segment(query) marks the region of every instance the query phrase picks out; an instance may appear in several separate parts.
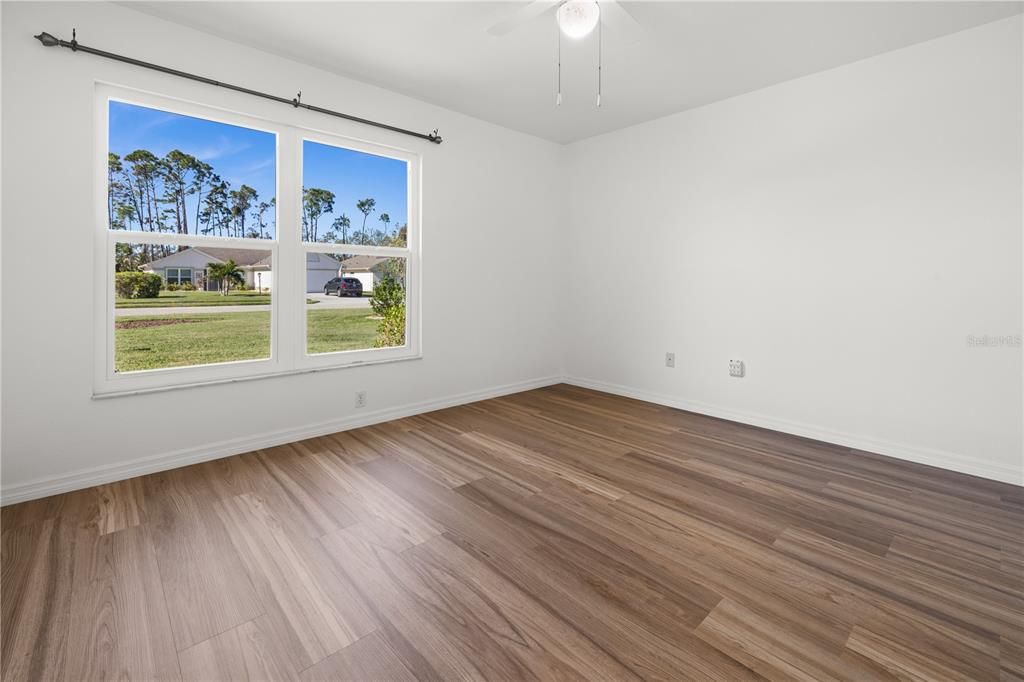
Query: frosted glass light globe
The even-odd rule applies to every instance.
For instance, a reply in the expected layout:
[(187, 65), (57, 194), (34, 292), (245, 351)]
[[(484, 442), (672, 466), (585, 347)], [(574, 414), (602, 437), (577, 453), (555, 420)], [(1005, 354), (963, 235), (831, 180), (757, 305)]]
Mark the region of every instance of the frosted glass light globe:
[(558, 7), (556, 17), (559, 28), (565, 36), (571, 39), (581, 39), (593, 31), (599, 21), (600, 11), (598, 4), (595, 0), (568, 0)]

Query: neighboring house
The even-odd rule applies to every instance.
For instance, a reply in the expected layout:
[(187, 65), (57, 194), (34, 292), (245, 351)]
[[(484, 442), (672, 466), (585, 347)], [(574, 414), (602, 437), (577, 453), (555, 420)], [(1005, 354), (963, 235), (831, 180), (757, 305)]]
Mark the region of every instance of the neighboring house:
[[(142, 266), (142, 270), (159, 274), (167, 284), (179, 284), (189, 283), (201, 290), (219, 291), (220, 282), (207, 277), (207, 264), (212, 263), (222, 263), (232, 259), (244, 274), (246, 286), (251, 289), (261, 288), (265, 290), (273, 288), (273, 273), (271, 265), (271, 257), (268, 252), (259, 250), (201, 247), (192, 247)], [(327, 254), (307, 253), (306, 292), (321, 291), (325, 283), (339, 274), (339, 262)]]
[(372, 292), (375, 282), (379, 280), (384, 276), (387, 262), (391, 259), (385, 257), (364, 255), (355, 255), (342, 260), (339, 269), (339, 274), (348, 277), (355, 277), (361, 281), (364, 293)]
[(306, 293), (322, 292), (328, 281), (339, 275), (339, 260), (329, 255), (313, 252), (306, 252)]

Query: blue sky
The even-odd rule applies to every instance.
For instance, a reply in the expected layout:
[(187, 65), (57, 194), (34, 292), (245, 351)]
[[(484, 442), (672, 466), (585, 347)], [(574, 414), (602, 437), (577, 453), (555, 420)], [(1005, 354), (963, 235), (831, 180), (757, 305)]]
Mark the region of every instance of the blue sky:
[[(109, 120), (109, 150), (122, 157), (138, 149), (146, 149), (159, 157), (176, 148), (207, 163), (235, 189), (245, 183), (257, 191), (260, 201), (267, 201), (275, 195), (275, 152), (276, 138), (273, 134), (124, 103), (111, 101)], [(337, 215), (347, 213), (355, 230), (361, 225), (362, 215), (356, 208), (356, 201), (368, 197), (376, 199), (376, 211), (367, 218), (367, 231), (384, 227), (377, 217), (383, 212), (390, 214), (392, 231), (407, 220), (406, 162), (306, 141), (304, 145), (304, 186), (328, 189), (336, 194), (334, 213), (321, 216), (319, 233), (326, 232)], [(195, 215), (195, 198), (191, 196), (190, 217)]]
[(358, 232), (364, 215), (356, 209), (356, 202), (367, 197), (376, 199), (375, 212), (370, 214), (366, 221), (366, 230), (383, 229), (383, 224), (379, 220), (380, 213), (388, 213), (391, 220), (389, 229), (394, 232), (396, 225), (407, 223), (407, 203), (406, 162), (308, 141), (303, 143), (304, 186), (325, 188), (335, 193), (334, 212), (321, 217), (318, 230), (321, 234), (329, 229), (335, 217), (345, 213), (350, 219), (352, 228)]

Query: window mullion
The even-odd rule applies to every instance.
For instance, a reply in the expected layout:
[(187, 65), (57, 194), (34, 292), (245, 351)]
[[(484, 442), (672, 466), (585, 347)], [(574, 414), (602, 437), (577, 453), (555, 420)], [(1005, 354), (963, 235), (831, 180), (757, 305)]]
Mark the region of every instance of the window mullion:
[(304, 347), (305, 263), (305, 253), (300, 247), (301, 235), (301, 136), (296, 129), (288, 127), (282, 130), (279, 136), (278, 158), (277, 219), (278, 252), (275, 267), (279, 273), (275, 286), (277, 357), (282, 367), (289, 369), (297, 367), (300, 363)]

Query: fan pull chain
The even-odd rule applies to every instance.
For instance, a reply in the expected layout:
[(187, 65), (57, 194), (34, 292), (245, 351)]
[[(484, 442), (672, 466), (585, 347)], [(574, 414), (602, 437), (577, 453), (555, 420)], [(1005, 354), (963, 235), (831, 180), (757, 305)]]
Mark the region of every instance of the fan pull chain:
[(602, 74), (602, 64), (603, 30), (603, 23), (602, 18), (599, 14), (598, 25), (598, 58), (597, 81), (597, 96), (596, 105), (599, 109), (601, 106)]
[(560, 106), (562, 102), (561, 83), (561, 44), (562, 32), (559, 26), (558, 28), (556, 21), (557, 47), (557, 83), (556, 106)]

